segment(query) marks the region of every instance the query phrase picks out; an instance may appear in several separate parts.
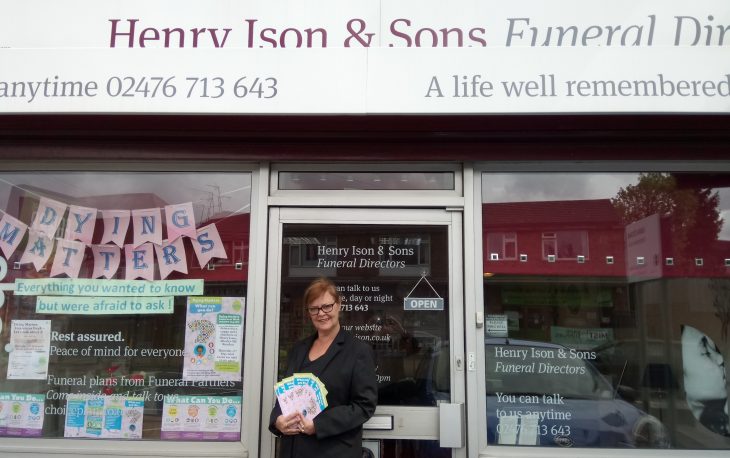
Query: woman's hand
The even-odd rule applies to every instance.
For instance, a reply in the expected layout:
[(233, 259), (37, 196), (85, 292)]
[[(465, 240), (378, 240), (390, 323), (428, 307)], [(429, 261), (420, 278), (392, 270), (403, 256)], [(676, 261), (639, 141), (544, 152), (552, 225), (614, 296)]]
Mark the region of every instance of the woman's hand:
[(315, 424), (314, 426), (313, 420), (304, 417), (300, 415), (299, 419), (302, 430), (301, 432), (308, 435), (313, 435), (316, 433), (315, 428)]
[(275, 422), (275, 426), (282, 434), (287, 435), (295, 435), (301, 433), (303, 429), (303, 426), (301, 422), (301, 416), (297, 411), (288, 415), (281, 415), (277, 418)]

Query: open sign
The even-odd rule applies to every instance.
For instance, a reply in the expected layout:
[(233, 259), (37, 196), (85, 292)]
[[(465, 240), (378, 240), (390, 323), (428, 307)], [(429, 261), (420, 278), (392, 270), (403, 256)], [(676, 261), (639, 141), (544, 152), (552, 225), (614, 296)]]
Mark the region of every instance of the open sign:
[(444, 310), (444, 299), (440, 298), (404, 298), (404, 310)]

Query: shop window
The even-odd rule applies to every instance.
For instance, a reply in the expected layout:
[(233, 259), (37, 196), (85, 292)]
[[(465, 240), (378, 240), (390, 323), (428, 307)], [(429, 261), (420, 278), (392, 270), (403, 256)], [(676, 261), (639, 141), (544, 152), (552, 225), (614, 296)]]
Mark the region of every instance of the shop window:
[(552, 256), (559, 260), (575, 260), (579, 256), (588, 257), (588, 233), (585, 231), (560, 231), (556, 232), (542, 232), (543, 259), (547, 259)]
[(241, 240), (232, 242), (232, 259), (234, 263), (240, 263), (243, 265), (247, 265), (248, 263), (249, 252), (248, 247), (248, 241)]
[(0, 280), (6, 292), (0, 299), (0, 436), (100, 439), (241, 441), (243, 349), (248, 270), (249, 217), (251, 176), (247, 173), (80, 172), (18, 173), (0, 173)]
[[(486, 359), (487, 434), (489, 444), (619, 448), (730, 449), (730, 423), (728, 419), (728, 388), (724, 361), (730, 354), (730, 268), (730, 173), (582, 173), (544, 174), (538, 173), (484, 174), (483, 181), (485, 355)], [(519, 263), (490, 263), (490, 253), (499, 252), (499, 233), (507, 233), (520, 230)]]

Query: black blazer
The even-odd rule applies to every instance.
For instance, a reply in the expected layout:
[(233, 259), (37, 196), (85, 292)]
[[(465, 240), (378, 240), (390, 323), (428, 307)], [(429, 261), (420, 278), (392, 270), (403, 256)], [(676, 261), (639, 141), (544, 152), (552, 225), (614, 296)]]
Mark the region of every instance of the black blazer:
[[(373, 415), (377, 402), (377, 383), (372, 348), (341, 328), (328, 350), (321, 358), (325, 358), (322, 368), (318, 373), (314, 373), (324, 384), (328, 392), (327, 397), (328, 407), (313, 419), (316, 434), (312, 436), (302, 434), (291, 436), (282, 435), (275, 427), (275, 421), (282, 412), (277, 401), (270, 415), (269, 431), (281, 437), (279, 456), (283, 458), (315, 457), (362, 458), (362, 425)], [(317, 334), (296, 343), (289, 355), (285, 377), (301, 371), (300, 369)]]

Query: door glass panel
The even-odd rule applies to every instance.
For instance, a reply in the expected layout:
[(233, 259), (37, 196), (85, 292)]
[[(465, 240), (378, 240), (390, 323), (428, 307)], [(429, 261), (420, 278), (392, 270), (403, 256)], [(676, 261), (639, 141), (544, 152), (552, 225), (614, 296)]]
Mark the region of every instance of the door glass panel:
[(379, 405), (435, 406), (439, 400), (450, 400), (449, 331), (449, 294), (448, 231), (447, 226), (309, 224), (284, 224), (283, 232), (279, 343), (279, 379), (283, 378), (288, 352), (295, 342), (315, 332), (302, 301), (303, 290), (315, 278), (328, 277), (336, 283), (343, 297), (340, 319), (343, 327), (357, 337), (369, 343), (374, 348), (379, 387)]
[[(486, 319), (486, 385), (489, 444), (591, 447), (627, 447), (695, 449), (730, 449), (730, 423), (728, 417), (728, 387), (724, 359), (729, 357), (730, 287), (730, 174), (714, 173), (573, 173), (559, 174), (483, 174), (484, 308)], [(505, 234), (509, 234), (517, 253), (508, 257)]]

